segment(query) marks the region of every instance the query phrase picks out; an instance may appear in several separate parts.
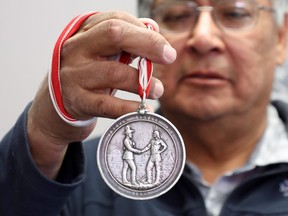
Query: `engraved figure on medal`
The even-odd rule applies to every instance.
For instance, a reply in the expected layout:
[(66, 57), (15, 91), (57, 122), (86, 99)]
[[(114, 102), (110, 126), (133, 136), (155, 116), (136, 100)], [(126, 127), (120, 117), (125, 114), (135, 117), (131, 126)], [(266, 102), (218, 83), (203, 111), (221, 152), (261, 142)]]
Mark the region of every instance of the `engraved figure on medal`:
[[(133, 185), (135, 186), (139, 184), (136, 181), (136, 177), (137, 167), (134, 160), (134, 153), (136, 154), (140, 154), (143, 152), (142, 151), (136, 148), (136, 144), (135, 143), (132, 139), (132, 135), (134, 132), (134, 130), (128, 125), (127, 125), (123, 134), (125, 135), (125, 137), (123, 141), (123, 154), (122, 158), (123, 160), (122, 179), (122, 183), (125, 185), (132, 187)], [(130, 176), (130, 183), (127, 179), (128, 169), (132, 170), (131, 171)]]
[[(158, 130), (154, 130), (152, 136), (152, 138), (150, 142), (146, 148), (150, 149), (150, 155), (146, 168), (147, 183), (151, 185), (152, 186), (157, 185), (160, 183), (161, 171), (161, 163), (162, 159), (161, 154), (163, 152), (167, 149), (167, 145), (160, 137), (160, 133)], [(155, 173), (153, 176), (153, 168), (155, 168)], [(152, 178), (155, 176), (155, 179)]]

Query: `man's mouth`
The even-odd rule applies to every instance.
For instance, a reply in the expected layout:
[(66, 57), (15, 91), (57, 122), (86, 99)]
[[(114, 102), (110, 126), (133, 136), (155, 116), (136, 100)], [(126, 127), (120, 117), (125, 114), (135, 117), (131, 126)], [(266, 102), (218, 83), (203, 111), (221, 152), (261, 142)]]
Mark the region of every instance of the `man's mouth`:
[(182, 81), (184, 82), (188, 82), (189, 84), (196, 85), (214, 86), (218, 86), (226, 84), (229, 82), (228, 78), (219, 73), (215, 72), (192, 72), (188, 74), (184, 76), (183, 75)]

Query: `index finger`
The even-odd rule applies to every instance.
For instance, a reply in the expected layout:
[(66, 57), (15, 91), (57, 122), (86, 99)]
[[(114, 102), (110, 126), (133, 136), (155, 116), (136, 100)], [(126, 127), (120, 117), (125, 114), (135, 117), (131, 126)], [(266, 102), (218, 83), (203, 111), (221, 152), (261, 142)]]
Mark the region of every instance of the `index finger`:
[(142, 21), (130, 15), (119, 13), (109, 13), (105, 14), (97, 14), (93, 16), (91, 23), (87, 23), (86, 25), (74, 39), (77, 46), (82, 52), (89, 56), (93, 56), (97, 55), (104, 56), (110, 56), (125, 51), (136, 56), (141, 56), (147, 58), (156, 63), (162, 63), (166, 64), (171, 63), (176, 59), (176, 52), (162, 35), (158, 33), (146, 28)]

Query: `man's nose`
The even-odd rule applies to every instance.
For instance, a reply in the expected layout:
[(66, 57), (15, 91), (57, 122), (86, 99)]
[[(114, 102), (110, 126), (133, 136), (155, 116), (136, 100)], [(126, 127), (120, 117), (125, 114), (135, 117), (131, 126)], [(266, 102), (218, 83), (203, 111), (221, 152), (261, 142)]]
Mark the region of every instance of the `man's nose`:
[(189, 45), (193, 51), (199, 53), (204, 54), (213, 50), (214, 51), (220, 49), (221, 42), (220, 37), (219, 37), (222, 32), (222, 31), (217, 25), (214, 19), (210, 8), (209, 12), (208, 10), (199, 11), (199, 15), (194, 27), (191, 31), (189, 41)]

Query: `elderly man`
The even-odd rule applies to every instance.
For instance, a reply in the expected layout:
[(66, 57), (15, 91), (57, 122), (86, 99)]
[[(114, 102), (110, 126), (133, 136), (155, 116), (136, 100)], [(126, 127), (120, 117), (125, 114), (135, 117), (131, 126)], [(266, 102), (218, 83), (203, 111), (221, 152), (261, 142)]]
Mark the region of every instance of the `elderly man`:
[(92, 121), (79, 127), (71, 126), (61, 119), (51, 101), (48, 82), (45, 78), (34, 100), (23, 113), (15, 125), (1, 142), (0, 149), (1, 168), (0, 181), (0, 215), (11, 216), (22, 215), (37, 216), (52, 215), (75, 216), (125, 216), (130, 215), (145, 216), (150, 215), (173, 216), (238, 215), (261, 216), (288, 215), (288, 148), (287, 127), (288, 105), (277, 100), (270, 104), (270, 97), (275, 69), (285, 61), (287, 28), (283, 19), (286, 0), (156, 0), (152, 1), (139, 1), (139, 8), (159, 24), (160, 34), (147, 28), (142, 21), (126, 13), (112, 12), (95, 14), (84, 21), (77, 31), (66, 40), (59, 55), (61, 84), (62, 110), (73, 120), (86, 121), (93, 117), (104, 117), (115, 118), (138, 109), (138, 102), (119, 99), (110, 94), (112, 88), (137, 93), (138, 74), (135, 68), (110, 59), (121, 51), (150, 59), (155, 65), (150, 94), (150, 98), (159, 98), (160, 106), (159, 113), (171, 121), (181, 133), (185, 144), (187, 155), (186, 167), (179, 181), (166, 193), (154, 199), (144, 201), (127, 199), (115, 193), (105, 184), (96, 168), (95, 154), (98, 140), (92, 140), (82, 146), (81, 142), (91, 133), (95, 126)]

